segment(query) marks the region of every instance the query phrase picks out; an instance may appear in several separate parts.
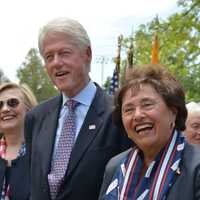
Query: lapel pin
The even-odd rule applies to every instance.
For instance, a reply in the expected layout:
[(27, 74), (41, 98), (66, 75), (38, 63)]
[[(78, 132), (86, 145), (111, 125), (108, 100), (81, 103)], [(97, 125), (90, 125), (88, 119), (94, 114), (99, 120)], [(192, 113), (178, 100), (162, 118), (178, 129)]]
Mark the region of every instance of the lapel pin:
[(92, 125), (89, 125), (89, 130), (93, 130), (97, 128), (96, 127), (93, 123)]

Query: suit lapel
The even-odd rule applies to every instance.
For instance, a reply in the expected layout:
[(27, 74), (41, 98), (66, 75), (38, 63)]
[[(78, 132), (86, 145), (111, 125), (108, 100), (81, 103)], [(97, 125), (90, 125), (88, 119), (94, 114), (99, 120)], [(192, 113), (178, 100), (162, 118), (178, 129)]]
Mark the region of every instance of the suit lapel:
[(76, 142), (73, 148), (70, 158), (70, 160), (67, 172), (67, 176), (69, 176), (72, 172), (78, 163), (83, 157), (84, 154), (89, 147), (92, 142), (97, 135), (100, 128), (103, 123), (102, 116), (102, 115), (105, 111), (105, 107), (104, 106), (105, 104), (103, 91), (98, 87), (97, 86), (97, 91), (92, 103), (89, 109), (83, 124), (82, 126)]
[(38, 137), (37, 142), (40, 143), (41, 155), (42, 171), (43, 169), (44, 174), (48, 174), (51, 166), (51, 162), (54, 145), (56, 132), (58, 121), (60, 106), (61, 98), (57, 98), (53, 103), (49, 105), (49, 110), (46, 114), (42, 123), (42, 128)]

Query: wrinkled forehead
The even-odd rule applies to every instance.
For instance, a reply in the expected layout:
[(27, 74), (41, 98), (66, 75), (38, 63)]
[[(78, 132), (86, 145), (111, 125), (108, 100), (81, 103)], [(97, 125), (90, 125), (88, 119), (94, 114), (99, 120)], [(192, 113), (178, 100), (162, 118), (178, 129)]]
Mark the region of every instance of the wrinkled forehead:
[(49, 32), (44, 35), (41, 41), (40, 41), (42, 46), (44, 46), (45, 42), (48, 41), (56, 42), (56, 41), (60, 40), (64, 41), (65, 40), (69, 43), (71, 43), (75, 45), (77, 45), (80, 43), (76, 40), (78, 39), (72, 34), (63, 32), (59, 32), (53, 31), (55, 32)]
[(195, 113), (195, 111), (191, 113), (188, 113), (188, 120), (192, 121), (193, 120), (198, 120), (200, 124), (200, 111), (196, 111)]
[(43, 37), (43, 41), (47, 40), (48, 39), (54, 40), (53, 39), (57, 40), (59, 38), (71, 40), (73, 40), (73, 35), (68, 34), (63, 32), (53, 31), (49, 32), (47, 32)]
[(129, 86), (131, 87), (128, 87), (124, 93), (123, 97), (127, 96), (132, 97), (136, 96), (136, 94), (137, 96), (139, 92), (143, 90), (143, 89), (148, 87), (150, 89), (156, 90), (155, 89), (151, 84), (136, 82), (133, 84)]
[(126, 95), (128, 93), (131, 97), (135, 96), (141, 91), (144, 86), (144, 85), (145, 84), (137, 83), (133, 85), (128, 89), (127, 88)]
[(142, 103), (149, 101), (155, 101), (164, 102), (163, 98), (156, 90), (151, 84), (146, 83), (144, 84), (137, 84), (130, 87), (126, 91), (122, 96), (122, 104), (133, 103), (139, 103), (144, 102)]

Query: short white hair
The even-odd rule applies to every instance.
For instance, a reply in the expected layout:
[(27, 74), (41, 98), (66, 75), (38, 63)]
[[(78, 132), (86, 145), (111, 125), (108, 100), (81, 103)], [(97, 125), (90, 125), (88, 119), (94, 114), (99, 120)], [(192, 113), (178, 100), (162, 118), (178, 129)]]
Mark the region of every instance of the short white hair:
[(189, 115), (190, 112), (190, 114), (195, 113), (200, 113), (200, 103), (192, 102), (188, 103), (187, 102), (186, 107)]
[(63, 33), (71, 37), (74, 42), (80, 47), (80, 50), (83, 50), (84, 48), (91, 47), (91, 44), (90, 39), (84, 27), (77, 21), (69, 18), (64, 17), (60, 17), (51, 20), (40, 29), (38, 39), (38, 43), (39, 49), (41, 56), (43, 53), (43, 42), (46, 36), (50, 33), (54, 33), (56, 32)]

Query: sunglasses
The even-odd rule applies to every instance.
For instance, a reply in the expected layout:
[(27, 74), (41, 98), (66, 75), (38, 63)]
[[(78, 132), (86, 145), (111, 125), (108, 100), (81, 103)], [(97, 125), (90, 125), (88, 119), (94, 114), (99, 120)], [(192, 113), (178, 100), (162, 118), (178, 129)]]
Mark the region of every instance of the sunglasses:
[(7, 103), (5, 104), (11, 108), (16, 108), (19, 104), (20, 103), (19, 99), (15, 98), (11, 98), (9, 99), (2, 101), (4, 100), (0, 100), (0, 111), (2, 109), (5, 103)]

